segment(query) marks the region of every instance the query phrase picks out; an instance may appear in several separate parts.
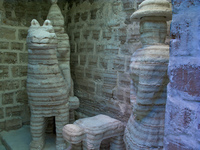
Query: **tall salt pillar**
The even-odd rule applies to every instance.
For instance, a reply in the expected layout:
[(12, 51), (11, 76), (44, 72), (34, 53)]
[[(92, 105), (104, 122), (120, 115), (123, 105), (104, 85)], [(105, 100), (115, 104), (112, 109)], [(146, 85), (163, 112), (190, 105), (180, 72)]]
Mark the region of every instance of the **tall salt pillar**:
[(131, 18), (136, 19), (140, 21), (140, 28), (141, 40), (143, 47), (139, 49), (132, 55), (130, 67), (131, 85), (131, 93), (130, 97), (132, 106), (132, 113), (129, 119), (125, 132), (124, 139), (126, 146), (127, 150), (145, 150), (149, 149), (154, 150), (159, 150), (163, 149), (164, 126), (165, 114), (165, 107), (167, 96), (166, 90), (167, 88), (168, 78), (167, 73), (169, 57), (169, 46), (164, 44), (167, 32), (167, 25), (166, 21), (171, 20), (171, 11), (169, 2), (165, 0), (146, 0), (141, 3), (138, 10), (132, 14)]
[[(48, 14), (47, 19), (51, 20), (52, 23), (58, 40), (57, 57), (58, 58), (59, 66), (62, 72), (63, 76), (65, 79), (69, 86), (69, 91), (70, 89), (72, 93), (73, 91), (73, 90), (70, 71), (70, 49), (69, 38), (67, 33), (65, 33), (64, 28), (64, 18), (58, 5), (57, 4), (57, 0), (51, 0), (52, 4), (51, 8), (50, 9)], [(73, 93), (72, 94), (73, 96)]]
[(57, 54), (58, 64), (59, 62), (59, 67), (65, 80), (67, 83), (68, 87), (66, 90), (70, 92), (70, 99), (69, 97), (70, 105), (70, 122), (73, 122), (75, 118), (74, 117), (74, 109), (78, 108), (79, 104), (79, 102), (78, 98), (74, 96), (73, 81), (71, 77), (70, 66), (70, 48), (69, 37), (67, 33), (65, 33), (64, 26), (64, 18), (58, 5), (57, 4), (57, 0), (51, 0), (52, 6), (51, 6), (48, 14), (47, 19), (51, 20), (52, 23), (58, 40)]

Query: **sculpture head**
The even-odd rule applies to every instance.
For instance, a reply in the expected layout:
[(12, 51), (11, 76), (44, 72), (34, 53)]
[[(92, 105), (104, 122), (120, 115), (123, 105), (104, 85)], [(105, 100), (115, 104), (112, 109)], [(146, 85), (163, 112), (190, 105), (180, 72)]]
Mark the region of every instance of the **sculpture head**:
[(52, 25), (50, 20), (45, 20), (45, 21), (41, 27), (39, 23), (36, 19), (34, 19), (31, 21), (31, 25), (28, 31), (27, 39), (27, 43), (28, 47), (32, 49), (36, 49), (40, 48), (41, 49), (52, 48), (56, 48), (57, 46), (57, 38)]

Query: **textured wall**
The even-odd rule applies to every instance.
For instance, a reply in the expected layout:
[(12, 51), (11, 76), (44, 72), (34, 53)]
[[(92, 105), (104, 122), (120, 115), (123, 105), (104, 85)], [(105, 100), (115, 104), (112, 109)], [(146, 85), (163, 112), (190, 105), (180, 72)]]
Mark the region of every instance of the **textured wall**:
[[(2, 0), (0, 2), (0, 65), (0, 131), (6, 129), (4, 130), (16, 129), (20, 127), (24, 123), (28, 123), (30, 119), (29, 113), (28, 100), (26, 92), (27, 61), (28, 63), (27, 56), (28, 58), (26, 44), (27, 26), (29, 26), (32, 19), (35, 18), (42, 21), (42, 17), (46, 18), (50, 4), (51, 3), (38, 3), (26, 0), (22, 1), (7, 0), (3, 2)], [(37, 15), (41, 13), (43, 15)]]
[(134, 9), (140, 2), (136, 2), (126, 0), (122, 1), (110, 0), (101, 0), (91, 1), (87, 0), (81, 3), (71, 2), (69, 4), (69, 10), (66, 17), (67, 23), (67, 32), (70, 36), (71, 50), (71, 66), (75, 87), (75, 95), (79, 97), (80, 101), (80, 107), (77, 111), (89, 116), (102, 113), (119, 119), (125, 121), (128, 119), (130, 111), (130, 103), (129, 99), (130, 95), (130, 90), (129, 86), (130, 82), (129, 74), (130, 56), (135, 50), (141, 46), (139, 39), (139, 30), (138, 23), (131, 23), (129, 19), (130, 15), (133, 13)]
[(170, 58), (168, 71), (170, 82), (168, 86), (168, 96), (166, 109), (165, 132), (165, 150), (198, 150), (200, 147), (200, 12), (199, 14), (200, 6), (200, 1), (194, 1), (188, 0), (182, 1), (178, 0), (174, 0), (172, 4), (173, 4), (173, 15), (171, 27), (171, 32), (172, 38), (170, 48)]
[[(130, 107), (130, 83), (129, 72), (130, 58), (134, 51), (140, 47), (141, 47), (139, 30), (139, 26), (138, 22), (130, 22), (130, 16), (138, 7), (138, 5), (144, 0), (108, 0), (88, 0), (81, 2), (77, 2), (69, 1), (69, 10), (66, 16), (67, 26), (67, 32), (70, 36), (71, 50), (71, 68), (75, 86), (75, 95), (79, 97), (81, 106), (77, 111), (89, 116), (101, 113), (117, 118), (123, 121), (127, 121), (129, 117), (131, 108)], [(168, 38), (165, 42), (169, 42)]]

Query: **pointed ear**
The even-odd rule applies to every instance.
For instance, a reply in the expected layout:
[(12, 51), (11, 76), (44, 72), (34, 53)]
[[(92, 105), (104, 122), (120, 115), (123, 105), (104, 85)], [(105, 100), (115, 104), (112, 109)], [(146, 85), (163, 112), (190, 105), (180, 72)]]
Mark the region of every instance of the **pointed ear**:
[(31, 22), (31, 26), (37, 26), (35, 27), (40, 26), (39, 22), (35, 19), (33, 19)]
[(52, 26), (52, 24), (50, 20), (45, 20), (45, 23), (44, 21), (43, 26)]

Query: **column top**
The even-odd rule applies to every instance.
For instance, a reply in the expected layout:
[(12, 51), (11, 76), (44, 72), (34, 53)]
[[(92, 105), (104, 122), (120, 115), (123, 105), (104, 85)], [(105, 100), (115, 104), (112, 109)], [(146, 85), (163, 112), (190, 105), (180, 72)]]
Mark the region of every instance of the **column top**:
[(170, 4), (167, 0), (147, 0), (143, 1), (139, 6), (139, 9), (136, 11), (131, 15), (131, 19), (132, 21), (136, 20), (140, 20), (143, 17), (162, 17), (166, 18), (166, 21), (171, 20), (172, 16), (172, 12)]

